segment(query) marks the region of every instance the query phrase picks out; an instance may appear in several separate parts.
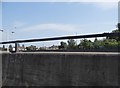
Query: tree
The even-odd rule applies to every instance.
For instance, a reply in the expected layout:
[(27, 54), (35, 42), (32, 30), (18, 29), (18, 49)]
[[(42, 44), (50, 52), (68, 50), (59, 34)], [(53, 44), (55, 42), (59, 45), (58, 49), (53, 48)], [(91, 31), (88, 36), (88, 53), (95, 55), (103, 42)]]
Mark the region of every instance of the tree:
[(28, 47), (26, 47), (27, 51), (35, 51), (36, 50), (36, 46), (32, 45)]
[(2, 49), (3, 51), (6, 50), (5, 45), (3, 45)]
[(117, 26), (120, 33), (120, 23), (117, 24)]
[(0, 51), (2, 51), (2, 47), (0, 47)]
[[(118, 29), (120, 33), (120, 23), (118, 23)], [(118, 35), (118, 41), (120, 41), (120, 35)], [(120, 46), (120, 45), (119, 44), (119, 46)]]
[(23, 43), (22, 48), (22, 50), (25, 50), (25, 45)]
[(114, 47), (114, 49), (118, 47), (118, 43), (117, 40), (113, 39), (105, 39), (102, 41), (103, 43), (104, 48), (109, 49), (113, 49)]
[[(117, 29), (114, 30), (110, 33), (120, 33), (120, 23), (117, 24)], [(120, 36), (119, 35), (117, 36), (111, 36), (107, 38), (109, 39), (114, 39), (118, 41), (120, 41)]]
[(60, 49), (67, 49), (67, 43), (62, 41), (63, 42), (60, 42), (59, 50)]
[(9, 45), (9, 51), (12, 51), (13, 49), (12, 45)]
[(22, 48), (25, 48), (25, 45), (23, 43)]
[(90, 40), (84, 39), (85, 40), (81, 40), (79, 46), (80, 49), (89, 49), (93, 48), (93, 44)]
[(75, 49), (77, 46), (75, 41), (76, 40), (70, 39), (66, 42), (68, 42), (68, 49)]
[(103, 48), (103, 44), (101, 40), (98, 40), (96, 37), (93, 43), (94, 49), (98, 49)]
[(21, 47), (19, 43), (17, 43), (17, 48), (20, 48)]

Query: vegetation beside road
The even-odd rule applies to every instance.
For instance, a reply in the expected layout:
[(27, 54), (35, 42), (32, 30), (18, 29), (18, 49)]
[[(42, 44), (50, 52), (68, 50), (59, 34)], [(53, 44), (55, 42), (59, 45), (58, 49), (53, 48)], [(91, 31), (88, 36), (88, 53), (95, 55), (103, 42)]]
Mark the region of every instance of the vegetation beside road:
[[(55, 50), (60, 51), (58, 50), (62, 51), (60, 50), (66, 51), (67, 49), (67, 51), (71, 50), (78, 51), (76, 50), (81, 51), (95, 51), (100, 50), (98, 51), (102, 50), (102, 51), (106, 50), (110, 51), (108, 50), (113, 50), (117, 51), (116, 50), (118, 51), (120, 47), (120, 35), (116, 36), (113, 36), (104, 38), (100, 40), (96, 38), (95, 39), (94, 41), (88, 40), (89, 39), (84, 39), (80, 40), (80, 42), (78, 45), (77, 43), (74, 39), (70, 39), (66, 42), (62, 41), (61, 40), (60, 45), (53, 45), (50, 47), (45, 47), (47, 46), (38, 48), (34, 45), (32, 45), (25, 47), (23, 44), (21, 47), (19, 43), (18, 45), (18, 49), (20, 49), (20, 51), (33, 51), (48, 50)], [(120, 31), (120, 23), (118, 23), (117, 28), (117, 29), (112, 31), (111, 33), (119, 33)], [(5, 51), (7, 51), (7, 47), (6, 49), (4, 44), (2, 48), (0, 48), (0, 50)], [(12, 50), (13, 46), (12, 48), (12, 45), (9, 45), (9, 50)]]
[[(101, 40), (98, 40), (96, 37), (95, 40), (93, 42), (90, 40), (85, 39), (81, 40), (79, 44), (77, 45), (76, 41), (72, 39), (68, 40), (67, 43), (62, 41), (60, 44), (61, 44), (59, 47), (59, 49), (76, 49), (87, 50), (85, 49), (90, 50), (96, 49), (94, 50), (99, 49), (105, 49), (103, 50), (108, 49), (119, 49), (120, 45), (119, 47), (120, 43), (120, 36), (118, 35), (119, 36), (114, 36), (105, 38)], [(117, 29), (112, 31), (112, 33), (116, 33), (120, 32), (120, 24), (119, 22), (117, 26), (118, 28)]]

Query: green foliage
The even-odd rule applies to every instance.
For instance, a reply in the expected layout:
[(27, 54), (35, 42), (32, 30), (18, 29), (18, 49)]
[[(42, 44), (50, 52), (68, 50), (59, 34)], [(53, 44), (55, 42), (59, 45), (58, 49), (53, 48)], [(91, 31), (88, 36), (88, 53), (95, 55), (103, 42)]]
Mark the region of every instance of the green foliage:
[[(117, 26), (118, 28), (117, 29), (112, 31), (112, 33), (119, 33), (120, 31), (120, 23), (118, 23)], [(117, 36), (112, 36), (107, 39), (114, 39), (118, 41), (120, 41), (120, 36), (119, 35)]]
[(83, 41), (82, 39), (79, 45), (80, 49), (117, 49), (118, 47), (118, 41), (114, 39), (105, 39), (99, 40), (95, 39), (94, 42), (89, 41), (91, 40), (84, 39)]
[(9, 45), (9, 51), (12, 51), (13, 49), (12, 45)]
[(103, 43), (104, 48), (110, 49), (113, 48), (117, 48), (118, 47), (118, 43), (117, 40), (113, 39), (105, 39), (102, 41)]
[(1, 48), (0, 46), (0, 51), (7, 51), (7, 47), (6, 49), (4, 44)]
[(75, 41), (76, 40), (70, 39), (66, 42), (68, 42), (68, 49), (75, 49), (77, 46)]
[(62, 41), (60, 44), (59, 49), (67, 49), (67, 43)]
[(103, 43), (102, 40), (99, 40), (96, 38), (93, 43), (93, 47), (94, 49), (98, 49), (103, 47)]
[(36, 46), (32, 45), (28, 47), (26, 47), (27, 51), (35, 51), (36, 50)]
[(65, 42), (61, 42), (60, 49), (72, 49), (76, 50), (74, 49), (87, 50), (93, 50), (91, 49), (96, 50), (100, 50), (98, 49), (103, 50), (101, 49), (105, 50), (108, 49), (106, 50), (113, 49), (118, 49), (119, 46), (120, 48), (120, 41), (118, 41), (115, 39), (109, 39), (105, 38), (101, 40), (99, 40), (96, 38), (93, 42), (90, 40), (84, 39), (79, 42), (81, 43), (77, 45), (75, 41), (76, 40), (71, 39), (66, 42), (68, 42), (68, 46)]
[[(118, 36), (112, 36), (107, 38), (110, 39), (114, 39), (118, 41), (120, 41), (119, 36), (120, 38), (119, 34)], [(112, 33), (116, 33), (120, 32), (120, 30), (116, 29), (117, 30), (113, 30)]]
[(117, 26), (119, 30), (120, 33), (120, 23), (118, 23)]
[(93, 48), (93, 44), (90, 40), (84, 39), (85, 40), (81, 40), (79, 46), (80, 49), (92, 49)]

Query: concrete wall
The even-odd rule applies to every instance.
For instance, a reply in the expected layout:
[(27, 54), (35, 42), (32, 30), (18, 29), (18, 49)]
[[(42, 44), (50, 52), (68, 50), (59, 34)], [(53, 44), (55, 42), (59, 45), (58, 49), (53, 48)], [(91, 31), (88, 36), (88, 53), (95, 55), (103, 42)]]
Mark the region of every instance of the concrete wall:
[(104, 53), (93, 53), (95, 52), (89, 53), (71, 53), (64, 53), (66, 52), (58, 53), (48, 53), (50, 52), (45, 53), (41, 53), (37, 52), (38, 53), (34, 53), (30, 52), (32, 53), (16, 53), (12, 54), (8, 53), (3, 53), (2, 56), (2, 62), (3, 86), (118, 86), (119, 84), (119, 63), (120, 61), (118, 57), (120, 56), (120, 54)]
[[(2, 56), (0, 53), (0, 88), (2, 87)], [(0, 52), (1, 53), (1, 50)]]

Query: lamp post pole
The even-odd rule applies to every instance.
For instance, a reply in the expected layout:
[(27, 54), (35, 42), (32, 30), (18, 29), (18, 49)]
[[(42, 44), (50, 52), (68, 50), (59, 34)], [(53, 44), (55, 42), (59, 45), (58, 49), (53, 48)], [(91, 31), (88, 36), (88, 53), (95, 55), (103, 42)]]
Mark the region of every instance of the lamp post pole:
[[(0, 29), (0, 30), (3, 34), (3, 31), (4, 30)], [(2, 34), (1, 36), (1, 41), (2, 39)]]
[[(19, 44), (15, 43), (15, 47), (13, 48), (14, 50), (12, 51), (17, 52), (17, 45)], [(14, 37), (15, 32), (14, 31), (10, 32), (12, 33), (12, 37), (13, 37), (12, 39), (14, 40)]]
[(0, 30), (1, 34), (0, 38), (1, 37), (0, 41), (4, 40), (2, 38), (2, 36), (3, 30), (1, 28)]
[(2, 31), (4, 30), (0, 29), (1, 32), (4, 32)]
[(12, 38), (14, 41), (14, 33), (16, 33), (12, 31), (11, 34), (12, 32)]
[[(76, 46), (77, 44), (77, 38), (76, 40)], [(76, 35), (77, 37), (77, 32)]]

